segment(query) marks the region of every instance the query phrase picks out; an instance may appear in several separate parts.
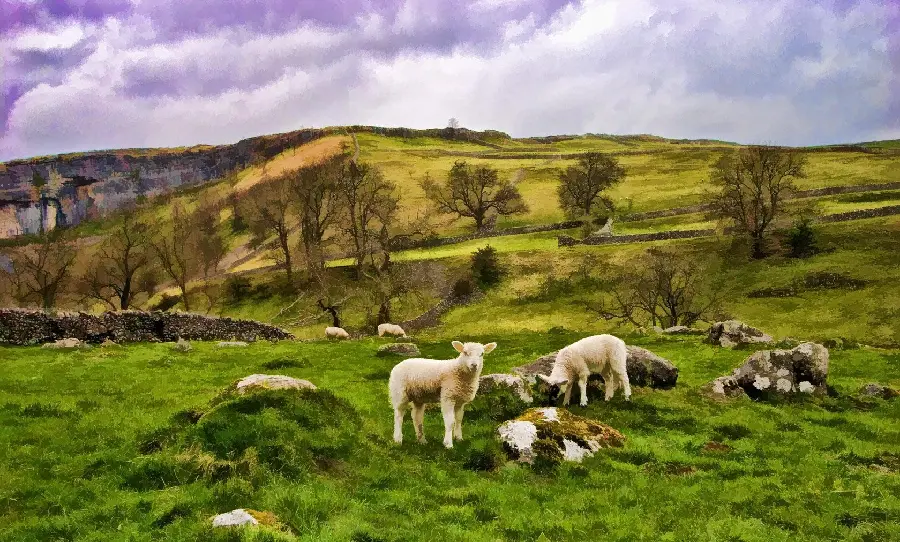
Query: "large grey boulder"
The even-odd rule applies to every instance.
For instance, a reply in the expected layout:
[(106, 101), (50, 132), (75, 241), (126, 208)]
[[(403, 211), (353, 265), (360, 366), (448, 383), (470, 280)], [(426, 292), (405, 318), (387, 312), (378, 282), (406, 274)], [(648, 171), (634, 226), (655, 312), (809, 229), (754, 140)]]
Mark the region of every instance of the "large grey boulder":
[(418, 346), (413, 343), (389, 343), (380, 346), (377, 351), (377, 355), (381, 357), (392, 355), (398, 355), (408, 357), (417, 357), (421, 355)]
[(829, 356), (828, 350), (820, 344), (805, 342), (792, 349), (768, 350), (756, 352), (747, 358), (743, 364), (734, 370), (732, 374), (716, 379), (703, 388), (704, 393), (714, 398), (721, 399), (738, 396), (745, 394), (753, 398), (764, 398), (776, 395), (787, 395), (797, 393), (819, 395), (824, 395), (827, 391), (827, 380)]
[(769, 343), (773, 342), (773, 338), (759, 330), (741, 322), (736, 320), (729, 320), (713, 324), (708, 331), (708, 342), (730, 348), (743, 344), (762, 343)]
[(704, 334), (704, 331), (681, 325), (676, 326), (671, 326), (660, 331), (665, 334), (676, 335), (700, 335)]
[[(626, 346), (628, 353), (626, 363), (629, 382), (632, 386), (647, 386), (660, 389), (667, 389), (675, 386), (678, 378), (678, 369), (669, 361), (643, 348), (629, 345)], [(532, 384), (537, 383), (540, 388), (547, 385), (535, 378), (537, 374), (549, 375), (556, 358), (558, 351), (540, 357), (540, 358), (529, 364), (514, 368), (513, 372), (526, 378)], [(599, 374), (592, 374), (589, 380), (589, 385), (595, 387), (604, 380)]]
[(534, 399), (531, 393), (529, 382), (521, 376), (508, 374), (491, 374), (481, 376), (479, 380), (478, 394), (489, 394), (499, 389), (505, 389), (514, 392), (524, 403), (532, 403)]
[(235, 388), (238, 393), (242, 394), (254, 389), (317, 389), (317, 387), (307, 380), (299, 379), (283, 375), (252, 374), (237, 382)]
[(532, 464), (539, 460), (551, 463), (566, 461), (580, 462), (583, 458), (592, 456), (601, 449), (624, 446), (625, 437), (614, 429), (597, 421), (575, 415), (562, 408), (547, 407), (530, 409), (520, 416), (499, 426), (498, 436), (509, 457), (519, 462)]

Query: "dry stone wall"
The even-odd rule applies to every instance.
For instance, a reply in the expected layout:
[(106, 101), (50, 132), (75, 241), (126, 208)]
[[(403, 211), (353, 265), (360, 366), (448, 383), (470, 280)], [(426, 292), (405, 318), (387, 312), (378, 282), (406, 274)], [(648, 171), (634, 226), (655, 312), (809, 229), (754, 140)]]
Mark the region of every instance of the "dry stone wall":
[(192, 313), (131, 311), (107, 312), (100, 315), (94, 315), (82, 312), (52, 314), (36, 310), (12, 309), (0, 309), (0, 344), (19, 345), (32, 345), (55, 341), (64, 338), (76, 338), (86, 342), (98, 344), (106, 340), (118, 342), (172, 342), (181, 338), (189, 340), (229, 340), (233, 338), (242, 341), (294, 339), (291, 334), (277, 327), (255, 321), (209, 317)]

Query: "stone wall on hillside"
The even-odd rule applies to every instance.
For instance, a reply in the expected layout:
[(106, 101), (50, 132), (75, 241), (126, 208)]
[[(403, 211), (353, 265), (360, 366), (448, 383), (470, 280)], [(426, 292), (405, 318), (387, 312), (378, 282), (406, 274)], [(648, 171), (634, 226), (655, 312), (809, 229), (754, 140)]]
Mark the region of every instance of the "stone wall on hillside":
[(391, 249), (396, 250), (405, 250), (417, 248), (430, 248), (459, 243), (471, 240), (512, 235), (516, 235), (577, 228), (581, 226), (581, 220), (540, 225), (515, 227), (499, 230), (484, 231), (476, 233), (450, 237), (438, 237), (412, 240), (404, 238), (393, 242)]
[(244, 341), (294, 339), (291, 334), (277, 327), (255, 321), (210, 317), (191, 313), (130, 311), (106, 312), (100, 315), (94, 315), (82, 312), (52, 314), (37, 310), (15, 309), (0, 309), (0, 344), (21, 345), (31, 345), (51, 342), (65, 338), (76, 338), (88, 343), (100, 343), (107, 339), (117, 342), (174, 342), (180, 337), (187, 340), (227, 340), (234, 339)]

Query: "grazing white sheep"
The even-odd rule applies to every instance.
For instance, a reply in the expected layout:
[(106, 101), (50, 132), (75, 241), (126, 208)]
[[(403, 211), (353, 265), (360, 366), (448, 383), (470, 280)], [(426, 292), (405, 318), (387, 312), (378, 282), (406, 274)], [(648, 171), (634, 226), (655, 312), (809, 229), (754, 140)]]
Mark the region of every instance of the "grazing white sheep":
[(609, 401), (613, 396), (617, 387), (623, 389), (626, 400), (630, 400), (631, 392), (626, 366), (627, 350), (624, 341), (612, 335), (602, 334), (584, 338), (561, 349), (558, 353), (550, 375), (536, 375), (550, 385), (558, 385), (564, 394), (564, 404), (569, 405), (573, 384), (576, 379), (580, 389), (580, 406), (587, 406), (587, 380), (591, 373), (598, 373), (602, 375), (605, 385), (605, 400)]
[(424, 443), (423, 422), (425, 404), (430, 403), (440, 403), (445, 426), (444, 447), (452, 448), (454, 439), (462, 440), (461, 427), (465, 405), (472, 401), (476, 395), (483, 366), (483, 356), (496, 348), (496, 342), (483, 345), (479, 343), (452, 341), (453, 348), (461, 354), (457, 358), (449, 360), (438, 360), (418, 358), (407, 359), (395, 365), (390, 374), (389, 383), (389, 392), (394, 411), (394, 441), (402, 444), (402, 424), (406, 411), (412, 406), (413, 425), (418, 442)]
[(338, 327), (333, 327), (329, 326), (331, 327), (326, 327), (325, 332), (326, 338), (350, 339), (350, 335), (342, 328)]
[(382, 336), (386, 334), (391, 335), (403, 337), (407, 336), (404, 330), (398, 325), (388, 323), (378, 324), (378, 335)]

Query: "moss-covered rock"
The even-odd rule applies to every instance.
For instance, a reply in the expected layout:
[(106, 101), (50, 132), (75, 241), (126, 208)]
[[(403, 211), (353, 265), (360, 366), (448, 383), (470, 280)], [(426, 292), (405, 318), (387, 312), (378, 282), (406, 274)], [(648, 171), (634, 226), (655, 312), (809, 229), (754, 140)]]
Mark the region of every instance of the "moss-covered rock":
[(499, 438), (511, 459), (530, 464), (556, 464), (562, 461), (580, 462), (584, 457), (590, 457), (600, 449), (623, 446), (626, 438), (618, 431), (600, 422), (575, 415), (562, 408), (531, 408), (520, 416), (501, 425), (498, 429)]
[(396, 355), (408, 357), (416, 357), (421, 355), (417, 345), (409, 342), (402, 343), (389, 343), (380, 346), (377, 351), (377, 356), (382, 357)]

